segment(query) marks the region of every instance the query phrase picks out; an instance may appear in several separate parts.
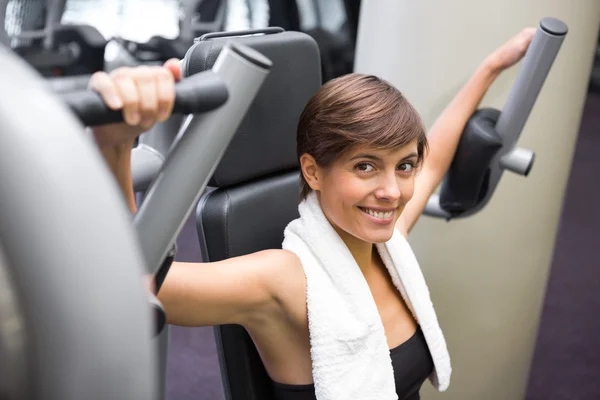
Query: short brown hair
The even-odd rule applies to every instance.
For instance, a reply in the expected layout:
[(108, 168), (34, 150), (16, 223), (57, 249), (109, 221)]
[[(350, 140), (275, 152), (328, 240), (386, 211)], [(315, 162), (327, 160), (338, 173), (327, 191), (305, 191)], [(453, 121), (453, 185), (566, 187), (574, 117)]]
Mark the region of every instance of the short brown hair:
[[(312, 155), (320, 167), (327, 168), (339, 157), (356, 146), (363, 145), (389, 149), (401, 147), (417, 139), (418, 162), (422, 162), (427, 146), (427, 141), (424, 127), (420, 115), (401, 93), (391, 84), (376, 76), (354, 73), (328, 81), (310, 99), (301, 115), (297, 130), (297, 154), (299, 159), (305, 153)], [(301, 173), (301, 199), (305, 198), (311, 190)]]

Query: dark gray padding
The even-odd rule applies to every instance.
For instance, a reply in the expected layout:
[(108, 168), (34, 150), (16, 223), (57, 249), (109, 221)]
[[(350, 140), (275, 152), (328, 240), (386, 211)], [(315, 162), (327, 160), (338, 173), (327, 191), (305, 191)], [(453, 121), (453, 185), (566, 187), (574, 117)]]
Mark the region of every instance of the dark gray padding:
[(440, 206), (445, 210), (453, 215), (457, 215), (476, 206), (485, 195), (488, 185), (490, 171), (489, 167), (493, 158), (503, 145), (502, 139), (495, 130), (495, 125), (500, 114), (498, 110), (491, 108), (483, 108), (474, 113), (467, 123), (460, 138), (459, 145), (440, 189)]
[[(204, 194), (197, 206), (197, 227), (203, 260), (216, 261), (267, 249), (280, 249), (285, 226), (297, 217), (300, 189), (298, 164), (296, 152), (296, 128), (300, 114), (308, 101), (321, 85), (321, 71), (318, 47), (310, 36), (296, 32), (284, 32), (265, 35), (237, 37), (233, 39), (260, 51), (273, 61), (273, 68), (214, 174), (210, 184), (214, 189)], [(251, 338), (243, 327), (234, 324), (215, 327), (215, 333), (226, 400), (273, 400), (271, 383)], [(193, 62), (187, 65), (188, 73), (193, 73), (209, 66), (218, 49), (227, 39), (220, 38), (198, 43), (187, 55)]]
[(298, 217), (299, 187), (300, 174), (295, 170), (288, 173), (284, 173), (236, 187), (219, 189), (206, 192), (199, 202), (197, 220), (198, 230), (206, 234), (202, 245), (204, 253), (210, 256), (210, 261), (218, 261), (229, 258), (272, 248), (281, 248), (284, 228), (292, 220)]
[(151, 344), (152, 323), (142, 276), (144, 270), (142, 257), (123, 197), (94, 144), (61, 102), (47, 91), (42, 79), (24, 62), (6, 49), (0, 46), (0, 134), (0, 244), (24, 321), (29, 374), (27, 384), (32, 394), (24, 399), (98, 400), (115, 399), (152, 400), (156, 395), (156, 367), (155, 352)]
[[(299, 171), (293, 171), (239, 186), (211, 191), (204, 194), (198, 205), (197, 226), (204, 260), (217, 261), (262, 250), (281, 248), (284, 229), (289, 222), (298, 217), (299, 181)], [(225, 395), (228, 400), (268, 400), (273, 398), (269, 379), (252, 340), (243, 327), (235, 325), (224, 325), (215, 328), (215, 334), (219, 356)]]
[(258, 50), (274, 63), (269, 75), (224, 155), (210, 181), (208, 186), (220, 187), (233, 185), (286, 169), (298, 168), (296, 149), (296, 127), (301, 113), (308, 100), (318, 89), (321, 83), (319, 51), (315, 41), (306, 34), (298, 32), (284, 32), (266, 35), (229, 38), (217, 38), (199, 42), (190, 48), (185, 58), (184, 75), (188, 76), (211, 68), (223, 45), (229, 41), (237, 41)]
[[(233, 39), (212, 39), (198, 43), (188, 52), (188, 73), (194, 73), (210, 66), (220, 47), (227, 40), (233, 40), (255, 48), (273, 61), (272, 72), (267, 78), (209, 183), (213, 188), (202, 196), (197, 206), (197, 226), (203, 261), (216, 261), (268, 249), (279, 249), (283, 240), (283, 233), (287, 224), (297, 217), (300, 191), (299, 180), (300, 176), (296, 152), (296, 128), (299, 117), (308, 101), (321, 85), (321, 70), (318, 48), (311, 36), (296, 32), (284, 32), (265, 35), (237, 37)], [(215, 333), (226, 400), (273, 400), (271, 383), (251, 338), (243, 327), (235, 325), (216, 326)]]

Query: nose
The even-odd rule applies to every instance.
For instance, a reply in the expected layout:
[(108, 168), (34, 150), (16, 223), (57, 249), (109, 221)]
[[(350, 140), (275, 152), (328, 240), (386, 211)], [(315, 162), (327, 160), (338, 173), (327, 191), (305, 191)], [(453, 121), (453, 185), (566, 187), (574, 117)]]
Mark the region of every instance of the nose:
[(395, 173), (383, 174), (378, 188), (375, 193), (376, 197), (381, 200), (396, 201), (400, 198), (402, 194), (400, 188), (400, 183), (398, 178)]

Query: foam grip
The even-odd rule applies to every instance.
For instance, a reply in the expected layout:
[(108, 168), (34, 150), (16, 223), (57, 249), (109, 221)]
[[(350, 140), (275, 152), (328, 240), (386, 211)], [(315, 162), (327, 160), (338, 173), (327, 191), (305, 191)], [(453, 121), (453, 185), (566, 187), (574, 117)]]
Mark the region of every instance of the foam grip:
[[(205, 112), (218, 108), (228, 100), (228, 91), (226, 86), (218, 75), (212, 71), (205, 71), (178, 82), (175, 86), (175, 99), (173, 113), (186, 114), (193, 114)], [(99, 94), (91, 90), (81, 90), (60, 94), (59, 96), (85, 126), (94, 126), (120, 122), (124, 122), (121, 110), (112, 110), (105, 104)]]
[(454, 216), (471, 209), (477, 205), (485, 196), (489, 182), (490, 164), (493, 158), (502, 147), (502, 139), (495, 129), (496, 123), (500, 115), (500, 111), (486, 107), (474, 113), (467, 123), (451, 165), (440, 190), (440, 207)]

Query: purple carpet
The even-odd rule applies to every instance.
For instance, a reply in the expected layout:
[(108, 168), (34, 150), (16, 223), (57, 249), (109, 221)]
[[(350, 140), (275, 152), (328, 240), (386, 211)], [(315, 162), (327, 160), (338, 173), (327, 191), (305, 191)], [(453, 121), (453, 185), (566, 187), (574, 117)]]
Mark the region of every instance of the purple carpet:
[(600, 307), (600, 255), (596, 252), (600, 247), (600, 94), (590, 94), (586, 104), (575, 152), (555, 248), (528, 389), (527, 400), (543, 400), (600, 399)]

